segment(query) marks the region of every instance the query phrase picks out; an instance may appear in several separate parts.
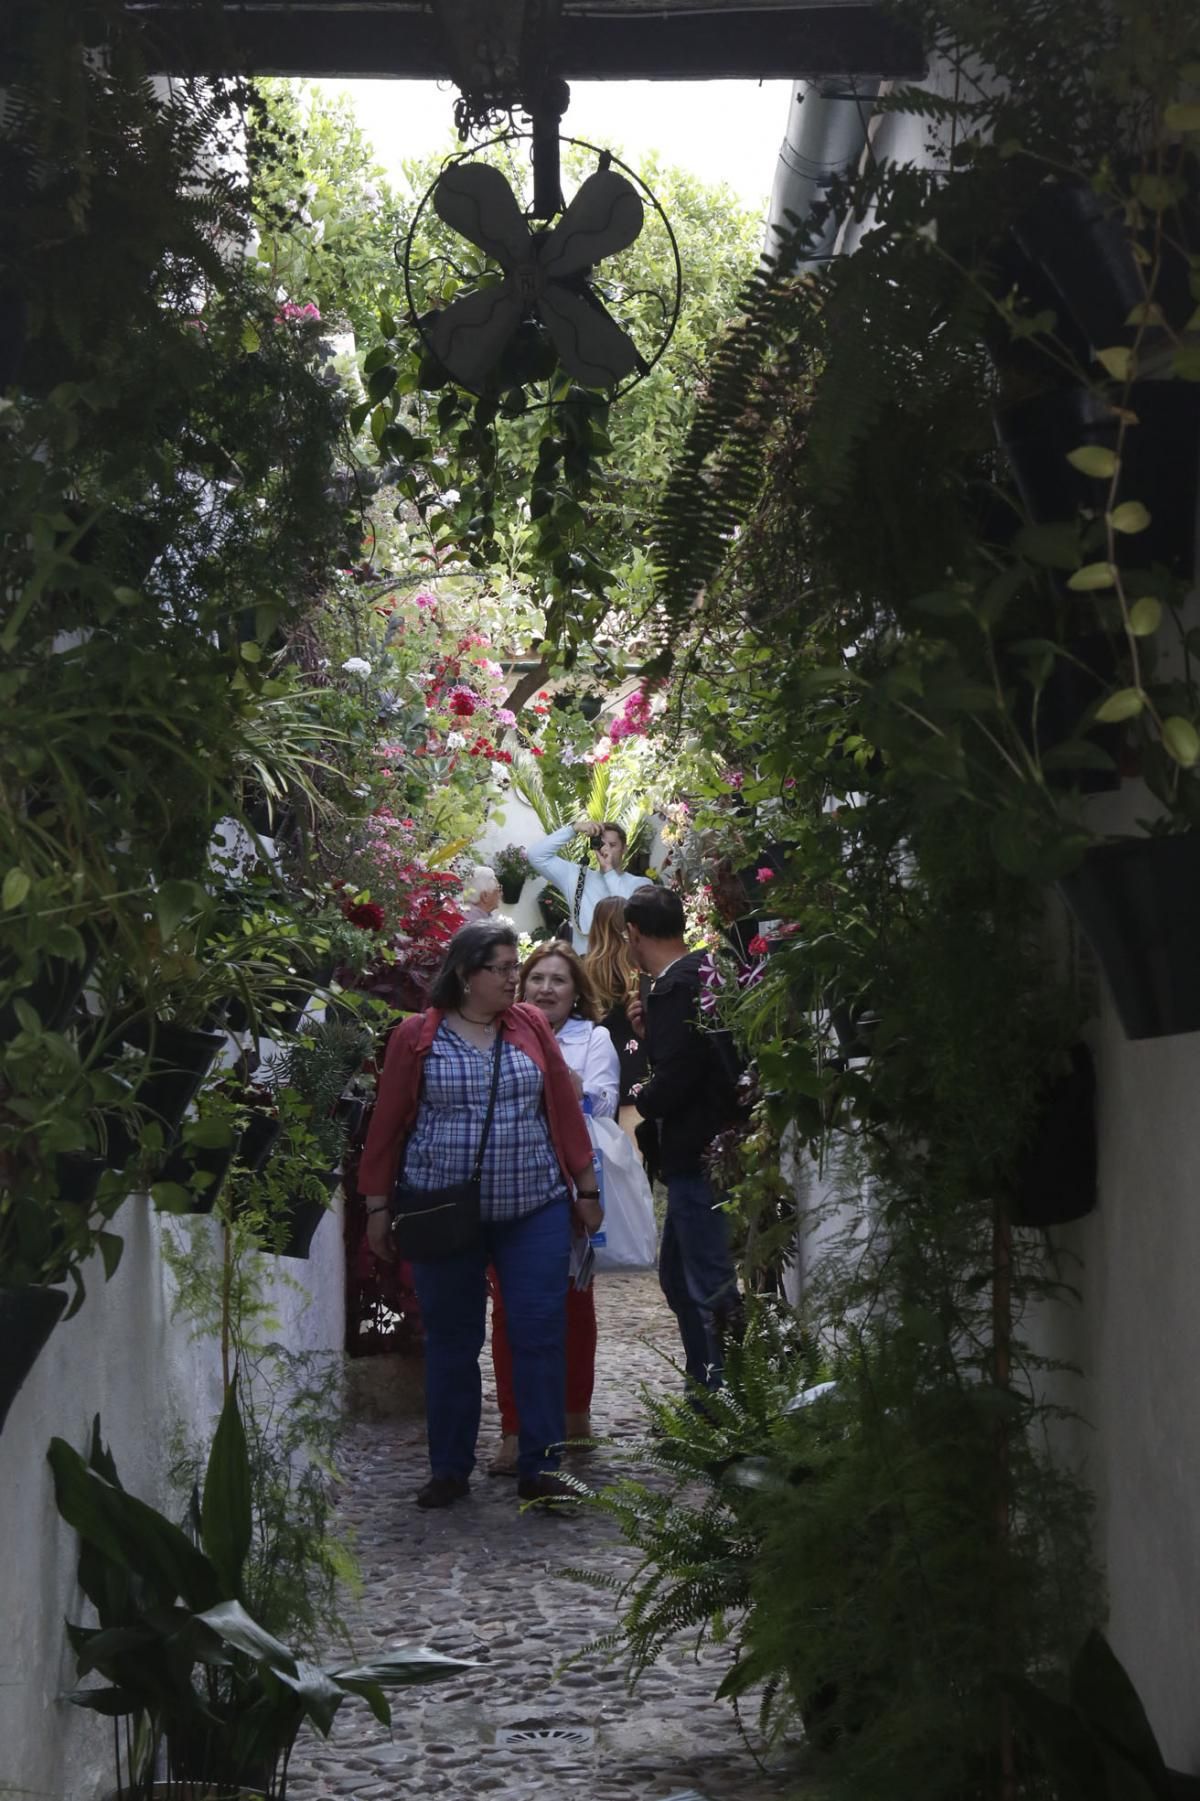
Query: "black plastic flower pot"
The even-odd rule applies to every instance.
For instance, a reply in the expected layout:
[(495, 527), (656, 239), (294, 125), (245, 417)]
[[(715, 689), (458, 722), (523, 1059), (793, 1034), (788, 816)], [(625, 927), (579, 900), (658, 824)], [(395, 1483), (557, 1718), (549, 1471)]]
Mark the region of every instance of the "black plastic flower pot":
[[(1159, 561), (1186, 577), (1192, 571), (1196, 538), (1196, 494), (1200, 470), (1200, 386), (1190, 381), (1140, 381), (1131, 384), (1129, 404), (1140, 422), (1125, 433), (1117, 500), (1141, 500), (1150, 512), (1150, 526), (1125, 541), (1122, 560), (1142, 568)], [(1084, 444), (1116, 449), (1120, 422), (1102, 396), (1079, 386), (1033, 395), (996, 415), (997, 436), (1010, 464), (1021, 497), (1032, 518), (1039, 524), (1073, 520), (1081, 507), (1096, 508), (1099, 484), (1066, 461), (1070, 452)]]
[(109, 1166), (105, 1159), (76, 1153), (59, 1153), (55, 1159), (55, 1170), (60, 1200), (68, 1205), (86, 1208), (91, 1206), (102, 1178)]
[(238, 1154), (239, 1162), (247, 1169), (256, 1172), (261, 1169), (279, 1137), (282, 1125), (278, 1118), (266, 1113), (254, 1113), (242, 1135)]
[(1072, 1046), (1070, 1069), (1048, 1085), (1029, 1141), (1016, 1166), (1010, 1192), (1010, 1216), (1015, 1226), (1041, 1228), (1063, 1224), (1085, 1217), (1095, 1208), (1097, 1197), (1096, 1079), (1093, 1059), (1085, 1044)]
[(1101, 966), (1126, 1036), (1134, 1041), (1200, 1031), (1200, 832), (1180, 835), (1126, 839), (1091, 847), (1077, 870), (1060, 879), (1059, 888)]
[(57, 1288), (33, 1286), (24, 1288), (0, 1288), (0, 1431), (13, 1402), (66, 1306), (68, 1298), (66, 1291)]
[[(26, 989), (20, 991), (18, 997), (32, 1007), (45, 1029), (58, 1032), (68, 1021), (96, 964), (99, 949), (92, 949), (82, 964), (75, 961), (56, 957), (46, 957), (34, 982)], [(17, 1033), (19, 1025), (14, 1004), (11, 1000), (0, 1011), (0, 1040), (7, 1040)]]
[[(238, 1149), (236, 1135), (229, 1145), (218, 1147), (179, 1144), (161, 1167), (157, 1180), (174, 1183), (187, 1188), (190, 1198), (189, 1211), (194, 1214), (207, 1214), (212, 1211)], [(209, 1179), (202, 1187), (192, 1188), (189, 1181), (195, 1171), (203, 1171)]]
[(136, 1102), (161, 1125), (166, 1144), (173, 1143), (188, 1107), (193, 1101), (209, 1069), (226, 1042), (225, 1033), (206, 1031), (167, 1022), (136, 1020), (123, 1029), (126, 1042), (151, 1055), (150, 1072), (136, 1089)]
[(861, 1007), (855, 1008), (839, 1003), (829, 1007), (830, 1022), (837, 1040), (841, 1057), (846, 1060), (861, 1060), (872, 1056), (872, 1033), (878, 1022), (876, 1016)]
[(334, 1117), (344, 1132), (347, 1144), (354, 1144), (358, 1137), (367, 1111), (367, 1101), (360, 1096), (353, 1095), (340, 1098), (333, 1108)]
[[(290, 1205), (287, 1217), (287, 1234), (277, 1253), (284, 1257), (306, 1260), (309, 1256), (312, 1242), (319, 1227), (329, 1211), (328, 1202), (305, 1196), (295, 1197)], [(341, 1179), (340, 1169), (320, 1173), (320, 1178), (326, 1189), (327, 1197), (332, 1197)]]
[(521, 898), (527, 877), (523, 876), (519, 878), (511, 877), (506, 879), (501, 878), (499, 883), (502, 899), (508, 904), (512, 905), (517, 903)]

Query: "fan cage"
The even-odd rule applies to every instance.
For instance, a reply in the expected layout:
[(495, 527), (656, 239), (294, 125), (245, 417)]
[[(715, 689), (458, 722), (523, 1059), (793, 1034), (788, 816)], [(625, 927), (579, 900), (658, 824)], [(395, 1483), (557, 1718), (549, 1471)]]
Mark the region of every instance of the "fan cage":
[[(636, 185), (661, 222), (667, 235), (674, 271), (674, 291), (668, 321), (660, 343), (644, 368), (611, 390), (588, 390), (604, 394), (607, 404), (614, 404), (650, 376), (672, 341), (678, 321), (682, 298), (682, 265), (676, 236), (666, 211), (642, 176), (612, 152), (585, 140), (559, 134), (559, 144), (582, 149), (596, 156), (601, 166), (606, 163), (617, 168)], [(403, 241), (403, 251), (398, 241), (393, 251), (403, 275), (409, 322), (431, 356), (437, 355), (422, 325), (413, 294), (411, 274), (412, 252), (416, 233), (440, 178), (451, 166), (473, 159), (481, 152), (506, 143), (532, 142), (533, 132), (512, 128), (447, 157), (420, 200)], [(531, 403), (535, 410), (546, 410), (555, 403), (552, 394), (543, 401)], [(470, 388), (451, 374), (455, 385), (480, 397), (484, 390)], [(531, 217), (527, 209), (522, 216)]]

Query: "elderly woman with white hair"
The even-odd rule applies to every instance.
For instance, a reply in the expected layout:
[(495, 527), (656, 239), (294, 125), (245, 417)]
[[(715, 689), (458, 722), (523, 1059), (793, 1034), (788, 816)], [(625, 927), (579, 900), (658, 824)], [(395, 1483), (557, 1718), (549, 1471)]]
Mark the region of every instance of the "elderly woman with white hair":
[(494, 870), (490, 866), (476, 865), (463, 885), (462, 899), (469, 903), (464, 918), (464, 926), (492, 920), (501, 897), (499, 882)]

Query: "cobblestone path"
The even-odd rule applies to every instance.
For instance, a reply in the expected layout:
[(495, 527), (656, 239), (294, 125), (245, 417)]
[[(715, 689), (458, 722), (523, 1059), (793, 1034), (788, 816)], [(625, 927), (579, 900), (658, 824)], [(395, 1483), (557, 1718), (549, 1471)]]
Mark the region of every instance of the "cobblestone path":
[[(663, 1801), (695, 1792), (707, 1801), (764, 1801), (798, 1791), (781, 1771), (761, 1771), (742, 1741), (729, 1707), (712, 1699), (725, 1664), (724, 1653), (708, 1648), (698, 1663), (691, 1642), (682, 1642), (628, 1694), (622, 1666), (595, 1655), (564, 1671), (563, 1661), (614, 1623), (612, 1595), (564, 1579), (562, 1568), (577, 1564), (622, 1576), (634, 1568), (635, 1557), (606, 1518), (587, 1508), (579, 1516), (546, 1518), (519, 1511), (514, 1481), (475, 1474), (470, 1498), (440, 1513), (417, 1510), (412, 1498), (427, 1472), (423, 1427), (415, 1395), (397, 1416), (353, 1423), (342, 1458), (348, 1477), (341, 1512), (355, 1533), (366, 1588), (349, 1621), (358, 1653), (398, 1643), (422, 1644), (477, 1660), (478, 1669), (442, 1685), (395, 1692), (390, 1734), (357, 1704), (344, 1707), (328, 1743), (308, 1735), (297, 1745), (288, 1788), (297, 1801), (424, 1801), (424, 1797), (481, 1797), (485, 1801), (586, 1796), (588, 1801)], [(639, 1385), (678, 1380), (663, 1358), (677, 1349), (674, 1324), (651, 1273), (604, 1274), (597, 1283), (600, 1341), (594, 1426), (600, 1435), (621, 1439), (640, 1434)], [(504, 1728), (557, 1727), (564, 1736), (538, 1748), (497, 1743)], [(481, 1463), (498, 1439), (494, 1406), (486, 1398)], [(613, 1467), (600, 1450), (578, 1464), (591, 1482)]]

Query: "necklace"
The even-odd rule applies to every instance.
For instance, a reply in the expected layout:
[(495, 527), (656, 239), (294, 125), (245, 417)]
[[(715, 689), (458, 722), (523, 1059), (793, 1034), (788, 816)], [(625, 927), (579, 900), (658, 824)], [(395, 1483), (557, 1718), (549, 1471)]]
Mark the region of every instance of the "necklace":
[(461, 1008), (458, 1010), (460, 1018), (473, 1025), (480, 1026), (489, 1032), (494, 1032), (496, 1028), (494, 1019), (481, 1020), (467, 1014)]

